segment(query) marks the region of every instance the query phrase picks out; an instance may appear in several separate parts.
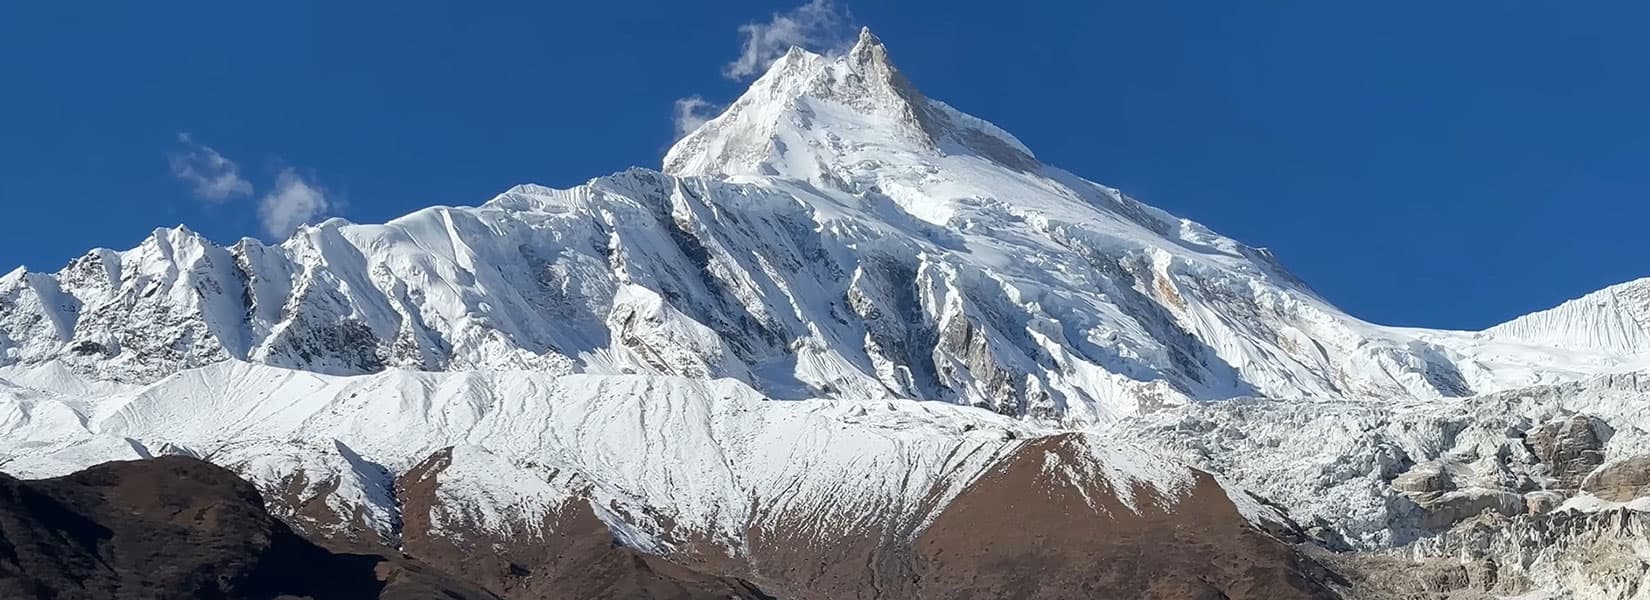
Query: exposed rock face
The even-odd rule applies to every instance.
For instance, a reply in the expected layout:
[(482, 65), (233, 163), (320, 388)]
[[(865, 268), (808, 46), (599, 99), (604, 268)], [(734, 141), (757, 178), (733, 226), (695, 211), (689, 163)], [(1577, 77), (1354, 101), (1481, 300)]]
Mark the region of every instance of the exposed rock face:
[(1561, 506), (1566, 497), (1563, 493), (1543, 490), (1530, 492), (1524, 495), (1526, 513), (1533, 515), (1547, 513)]
[(1392, 488), (1402, 492), (1419, 494), (1424, 493), (1440, 493), (1450, 491), (1455, 489), (1454, 479), (1449, 472), (1443, 465), (1435, 463), (1427, 465), (1419, 465), (1401, 475), (1392, 481)]
[(1650, 496), (1650, 455), (1638, 455), (1607, 464), (1593, 472), (1583, 480), (1581, 486), (1582, 490), (1605, 500), (1616, 502), (1626, 502), (1643, 497)]
[(1426, 513), (1422, 521), (1423, 526), (1432, 529), (1445, 529), (1470, 517), (1489, 512), (1505, 516), (1513, 516), (1526, 512), (1526, 505), (1523, 497), (1516, 493), (1500, 490), (1475, 489), (1410, 496)]
[(1584, 478), (1604, 461), (1604, 445), (1615, 432), (1606, 423), (1594, 417), (1583, 415), (1576, 415), (1568, 418), (1553, 420), (1529, 431), (1525, 441), (1528, 447), (1547, 468), (1545, 474), (1556, 482), (1552, 487), (1571, 489), (1579, 488)]
[(432, 519), (448, 509), (439, 491), (443, 471), (452, 463), (452, 449), (440, 451), (396, 480), (396, 488), (405, 516), (401, 550), (417, 559), (434, 564), (509, 599), (565, 598), (570, 599), (598, 598), (707, 600), (758, 599), (769, 597), (747, 582), (705, 574), (624, 546), (594, 512), (587, 497), (575, 497), (550, 510), (540, 523), (531, 523), (507, 532), (487, 529), (483, 524), (460, 518)]
[[(1640, 558), (1650, 546), (1650, 519), (1645, 513), (1627, 510), (1614, 510), (1591, 513), (1565, 510), (1508, 518), (1490, 514), (1466, 521), (1445, 533), (1421, 541), (1405, 549), (1382, 556), (1352, 558), (1367, 575), (1367, 580), (1356, 575), (1359, 566), (1343, 569), (1363, 582), (1353, 588), (1352, 597), (1384, 598), (1490, 598), (1536, 592), (1546, 597), (1570, 600), (1642, 598), (1650, 583), (1650, 567)], [(1420, 574), (1424, 577), (1397, 577), (1398, 573)], [(1419, 588), (1412, 585), (1423, 581), (1427, 584)]]
[(1632, 372), (1571, 383), (1484, 395), (1445, 405), (1406, 403), (1315, 403), (1307, 406), (1266, 401), (1213, 404), (1166, 411), (1135, 435), (1165, 441), (1170, 452), (1276, 500), (1330, 543), (1339, 534), (1362, 551), (1319, 556), (1351, 581), (1349, 597), (1482, 599), (1522, 595), (1570, 600), (1641, 598), (1650, 585), (1649, 571), (1640, 557), (1650, 553), (1643, 507), (1650, 492), (1650, 430), (1645, 429), (1650, 376)]
[(1492, 600), (1526, 593), (1531, 586), (1523, 578), (1502, 573), (1498, 564), (1488, 559), (1464, 559), (1454, 556), (1413, 558), (1405, 556), (1382, 554), (1355, 554), (1351, 555), (1327, 555), (1323, 558), (1349, 579), (1350, 590), (1346, 597), (1361, 600)]
[[(1583, 481), (1608, 458), (1618, 462), (1650, 450), (1644, 423), (1643, 397), (1650, 393), (1650, 376), (1624, 373), (1565, 384), (1483, 395), (1447, 404), (1418, 403), (1241, 401), (1187, 406), (1136, 419), (1121, 431), (1145, 443), (1153, 443), (1192, 465), (1238, 482), (1288, 508), (1293, 518), (1305, 523), (1327, 523), (1326, 540), (1342, 537), (1355, 547), (1380, 550), (1429, 537), (1487, 511), (1504, 517), (1555, 510), (1584, 489)], [(1631, 500), (1636, 462), (1628, 462), (1608, 478), (1622, 502)]]
[[(1628, 598), (1650, 582), (1650, 567), (1631, 558), (1650, 543), (1645, 515), (1630, 511), (1502, 516), (1494, 510), (1467, 519), (1447, 532), (1394, 553), (1334, 554), (1288, 543), (1253, 526), (1243, 512), (1257, 510), (1201, 472), (1169, 488), (1107, 473), (1078, 435), (1029, 440), (976, 480), (933, 519), (906, 532), (845, 529), (831, 534), (768, 531), (768, 538), (716, 559), (689, 541), (662, 557), (626, 548), (586, 497), (560, 505), (541, 524), (517, 524), (513, 534), (447, 514), (440, 483), (452, 451), (440, 451), (397, 481), (397, 495), (405, 501), (405, 557), (379, 553), (339, 554), (300, 538), (260, 508), (258, 492), (228, 472), (192, 458), (174, 457), (102, 465), (68, 477), (30, 482), (0, 476), (0, 597), (115, 598), (430, 598), (572, 599), (587, 598), (759, 599), (764, 598), (1244, 598), (1485, 599), (1546, 590), (1566, 590), (1555, 598)], [(785, 590), (772, 596), (750, 582), (760, 580)]]
[(150, 460), (104, 464), (64, 478), (23, 482), (0, 474), (0, 598), (111, 599), (194, 598), (255, 599), (278, 597), (484, 600), (494, 595), (412, 561), (390, 556), (334, 553), (301, 538), (265, 511), (257, 490), (228, 471), (195, 459), (168, 457)]
[(1468, 466), (1452, 460), (1441, 460), (1417, 465), (1391, 481), (1391, 486), (1424, 512), (1420, 526), (1433, 530), (1444, 529), (1467, 518), (1488, 510), (1508, 517), (1527, 511), (1525, 498), (1515, 492), (1502, 489), (1478, 487), (1459, 488), (1458, 479), (1471, 479)]
[(1106, 482), (1066, 478), (1055, 465), (1082, 465), (1084, 449), (1075, 437), (1049, 437), (1027, 444), (1010, 459), (976, 482), (917, 539), (916, 597), (968, 599), (1014, 598), (1334, 598), (1328, 571), (1284, 543), (1250, 526), (1220, 486), (1208, 474), (1198, 473), (1178, 495), (1168, 496), (1147, 488), (1132, 489), (1132, 505), (1123, 503)]

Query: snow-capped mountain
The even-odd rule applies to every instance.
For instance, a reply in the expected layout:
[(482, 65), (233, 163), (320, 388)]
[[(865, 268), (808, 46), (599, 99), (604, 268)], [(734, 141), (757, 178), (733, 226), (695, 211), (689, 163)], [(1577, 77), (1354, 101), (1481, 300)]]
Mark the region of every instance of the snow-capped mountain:
[[(1241, 525), (1245, 556), (1285, 556), (1308, 517), (1360, 549), (1402, 544), (1440, 529), (1398, 503), (1394, 479), (1415, 469), (1495, 468), (1526, 476), (1551, 462), (1485, 463), (1440, 451), (1513, 447), (1458, 439), (1471, 426), (1433, 426), (1451, 409), (1650, 366), (1650, 284), (1628, 283), (1478, 333), (1381, 327), (1340, 312), (1270, 255), (1042, 162), (1010, 133), (922, 95), (892, 63), (885, 45), (868, 31), (841, 57), (791, 50), (726, 110), (668, 150), (662, 171), (634, 169), (561, 190), (522, 184), (477, 207), (430, 207), (377, 226), (326, 220), (275, 246), (248, 239), (222, 247), (183, 227), (158, 230), (130, 251), (94, 250), (54, 274), (16, 270), (0, 278), (0, 469), (23, 476), (57, 475), (106, 460), (184, 453), (230, 467), (260, 485), (285, 518), (322, 533), (395, 546), (439, 538), (457, 548), (481, 535), (503, 549), (541, 538), (577, 504), (627, 547), (817, 598), (841, 591), (895, 597), (920, 587), (938, 557), (922, 544), (957, 533), (942, 526), (993, 502), (1042, 506), (1013, 493), (1082, 504), (1111, 528), (1220, 514)], [(1288, 444), (1291, 423), (1334, 433), (1308, 449)], [(1540, 490), (1473, 492), (1457, 512)], [(1568, 411), (1545, 406), (1498, 428), (1529, 428)], [(842, 565), (795, 572), (826, 554)], [(407, 513), (411, 496), (429, 500), (428, 510)], [(1256, 500), (1245, 487), (1282, 502), (1281, 508)], [(1224, 578), (1215, 590), (1251, 589)]]
[[(847, 55), (832, 58), (797, 50), (780, 59), (742, 98), (668, 151), (664, 173), (636, 169), (563, 190), (521, 185), (476, 208), (431, 207), (378, 226), (326, 221), (275, 247), (248, 240), (223, 248), (184, 228), (163, 229), (124, 253), (97, 249), (54, 274), (16, 271), (0, 279), (0, 363), (28, 365), (60, 361), (93, 378), (148, 383), (183, 369), (234, 359), (331, 374), (366, 374), (389, 368), (441, 371), (525, 369), (551, 373), (636, 374), (739, 378), (772, 397), (894, 398), (943, 400), (1073, 423), (1107, 422), (1147, 407), (1240, 397), (1454, 397), (1509, 387), (1486, 363), (1507, 353), (1460, 344), (1475, 337), (1379, 328), (1347, 316), (1311, 292), (1267, 254), (1040, 162), (1020, 142), (997, 128), (923, 96), (894, 68), (882, 43), (867, 32)], [(1515, 323), (1487, 332), (1491, 338), (1605, 353), (1602, 362), (1639, 349), (1636, 328), (1601, 322), (1602, 343), (1573, 345)], [(1557, 362), (1538, 351), (1513, 354), (1520, 361)]]

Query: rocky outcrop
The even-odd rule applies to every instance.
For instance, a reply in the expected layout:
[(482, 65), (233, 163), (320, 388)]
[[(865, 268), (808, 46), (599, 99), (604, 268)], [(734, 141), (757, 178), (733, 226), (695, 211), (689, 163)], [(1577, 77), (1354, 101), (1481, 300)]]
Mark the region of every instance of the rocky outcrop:
[(102, 600), (176, 598), (260, 599), (278, 597), (306, 597), (318, 600), (366, 598), (480, 600), (495, 598), (487, 592), (414, 561), (387, 554), (339, 554), (309, 542), (267, 513), (256, 489), (226, 470), (190, 457), (166, 457), (142, 461), (109, 463), (58, 479), (22, 481), (0, 474), (0, 597)]
[(1525, 442), (1531, 451), (1545, 467), (1545, 475), (1553, 481), (1548, 487), (1575, 489), (1580, 487), (1583, 479), (1604, 461), (1604, 446), (1615, 432), (1611, 427), (1598, 418), (1585, 415), (1575, 415), (1567, 418), (1556, 419), (1532, 429), (1527, 434)]
[(1394, 489), (1409, 494), (1440, 494), (1456, 490), (1455, 478), (1451, 473), (1449, 467), (1443, 463), (1434, 462), (1417, 466), (1398, 476), (1391, 484)]
[(1415, 466), (1391, 481), (1392, 488), (1414, 503), (1423, 513), (1421, 526), (1433, 530), (1446, 529), (1456, 523), (1484, 512), (1489, 511), (1506, 516), (1521, 514), (1527, 510), (1525, 498), (1512, 490), (1468, 486), (1463, 489), (1457, 480), (1470, 479), (1467, 466), (1453, 461), (1434, 461)]
[[(1267, 510), (1199, 472), (1165, 478), (1100, 456), (1083, 435), (1055, 435), (1022, 442), (929, 518), (894, 527), (836, 527), (805, 513), (770, 523), (790, 523), (795, 529), (753, 529), (747, 544), (719, 548), (710, 540), (679, 537), (670, 548), (639, 552), (620, 534), (625, 519), (591, 502), (589, 490), (578, 491), (533, 524), (466, 517), (442, 487), (453, 458), (452, 450), (440, 451), (396, 480), (395, 493), (404, 515), (401, 553), (345, 539), (357, 552), (346, 555), (305, 540), (262, 509), (258, 491), (223, 469), (183, 456), (102, 465), (68, 477), (28, 482), (0, 476), (0, 597), (109, 598), (265, 598), (283, 594), (315, 598), (662, 598), (698, 599), (827, 598), (1256, 598), (1477, 599), (1565, 589), (1557, 598), (1627, 598), (1650, 582), (1650, 568), (1631, 558), (1650, 543), (1646, 516), (1629, 510), (1514, 514), (1490, 504), (1438, 535), (1391, 552), (1331, 553), (1299, 542), (1299, 532), (1284, 522), (1271, 534), (1253, 521)], [(1419, 494), (1459, 495), (1447, 470), (1424, 464), (1396, 478), (1394, 486)], [(1637, 485), (1637, 459), (1612, 463), (1588, 480), (1592, 486)]]
[(1414, 557), (1391, 554), (1357, 554), (1322, 555), (1322, 559), (1348, 580), (1348, 598), (1363, 600), (1488, 600), (1521, 595), (1530, 590), (1530, 583), (1521, 577), (1504, 573), (1495, 561), (1487, 559), (1462, 559), (1458, 557)]
[(1639, 598), (1650, 583), (1650, 566), (1638, 558), (1650, 544), (1650, 516), (1631, 510), (1614, 510), (1590, 513), (1565, 510), (1542, 514), (1505, 517), (1489, 513), (1466, 521), (1446, 532), (1395, 551), (1340, 558), (1331, 562), (1355, 581), (1351, 596), (1379, 600), (1390, 598), (1492, 598), (1534, 593), (1542, 597), (1570, 600)]
[(1650, 455), (1639, 455), (1606, 464), (1589, 475), (1581, 483), (1582, 490), (1602, 499), (1614, 502), (1626, 502), (1643, 497), (1650, 496)]
[(1645, 512), (1636, 511), (1650, 494), (1650, 460), (1643, 399), (1650, 390), (1650, 376), (1631, 373), (1481, 396), (1443, 405), (1315, 402), (1308, 405), (1271, 401), (1239, 402), (1188, 407), (1157, 416), (1137, 436), (1164, 441), (1174, 454), (1278, 501), (1330, 546), (1339, 533), (1356, 551), (1317, 556), (1350, 580), (1349, 597), (1481, 599), (1521, 595), (1574, 600), (1639, 598), (1650, 585), (1642, 558), (1650, 551)]
[[(1629, 459), (1650, 446), (1643, 423), (1642, 399), (1650, 389), (1650, 376), (1632, 373), (1597, 377), (1587, 381), (1488, 394), (1446, 404), (1421, 403), (1244, 401), (1193, 405), (1135, 419), (1124, 431), (1142, 442), (1156, 444), (1187, 463), (1230, 479), (1286, 507), (1302, 523), (1326, 523), (1324, 540), (1343, 537), (1354, 547), (1375, 550), (1399, 546), (1439, 533), (1487, 511), (1502, 517), (1551, 512), (1591, 487), (1609, 494), (1608, 501), (1625, 502), (1637, 497), (1645, 461)], [(1619, 463), (1610, 473), (1596, 473)]]
[(1509, 491), (1489, 489), (1474, 489), (1416, 495), (1410, 496), (1425, 513), (1422, 524), (1429, 529), (1444, 529), (1467, 518), (1490, 512), (1508, 517), (1526, 512), (1526, 505), (1522, 496)]

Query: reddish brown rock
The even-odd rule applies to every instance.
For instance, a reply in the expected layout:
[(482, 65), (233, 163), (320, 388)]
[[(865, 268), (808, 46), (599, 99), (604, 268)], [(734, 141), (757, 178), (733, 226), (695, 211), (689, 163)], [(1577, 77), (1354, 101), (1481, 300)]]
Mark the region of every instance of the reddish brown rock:
[(506, 535), (445, 524), (440, 532), (429, 519), (438, 497), (436, 491), (443, 471), (451, 462), (451, 451), (444, 449), (398, 478), (396, 486), (403, 512), (402, 550), (419, 560), (438, 565), (463, 578), (511, 600), (624, 598), (629, 599), (753, 599), (769, 597), (748, 582), (711, 575), (621, 546), (584, 498), (573, 498), (554, 511), (537, 527), (520, 529), (534, 532)]
[(226, 470), (190, 457), (164, 457), (151, 460), (105, 463), (66, 477), (24, 482), (0, 474), (0, 598), (44, 598), (75, 600), (216, 598), (226, 600), (286, 597), (324, 599), (492, 599), (494, 595), (423, 565), (395, 556), (335, 553), (307, 541), (264, 510), (264, 502), (254, 487)]
[(1641, 497), (1650, 496), (1650, 455), (1639, 455), (1605, 465), (1586, 477), (1581, 486), (1582, 490), (1606, 500), (1617, 502), (1627, 502)]
[(1053, 475), (1044, 468), (1049, 454), (1071, 464), (1085, 451), (1077, 435), (1048, 437), (1028, 443), (1000, 466), (971, 485), (917, 540), (918, 597), (963, 599), (1008, 598), (1241, 598), (1272, 599), (1337, 597), (1326, 584), (1331, 574), (1289, 545), (1251, 526), (1211, 476), (1196, 472), (1193, 485), (1178, 498), (1159, 498), (1149, 487), (1135, 489), (1137, 511), (1122, 504), (1104, 480), (1082, 482), (1085, 491), (1066, 478)]
[(1614, 432), (1612, 428), (1602, 420), (1587, 415), (1575, 415), (1567, 418), (1556, 419), (1532, 429), (1526, 434), (1525, 443), (1538, 460), (1547, 467), (1547, 475), (1553, 479), (1552, 487), (1572, 490), (1579, 487), (1584, 477), (1604, 462), (1603, 448)]

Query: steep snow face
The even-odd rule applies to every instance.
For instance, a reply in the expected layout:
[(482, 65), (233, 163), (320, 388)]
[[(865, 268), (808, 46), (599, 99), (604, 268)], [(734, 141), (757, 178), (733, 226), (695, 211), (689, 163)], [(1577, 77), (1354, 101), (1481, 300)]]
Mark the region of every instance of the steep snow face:
[(1611, 286), (1567, 302), (1551, 309), (1523, 316), (1488, 329), (1485, 334), (1492, 337), (1543, 345), (1616, 354), (1643, 354), (1650, 351), (1650, 277)]

